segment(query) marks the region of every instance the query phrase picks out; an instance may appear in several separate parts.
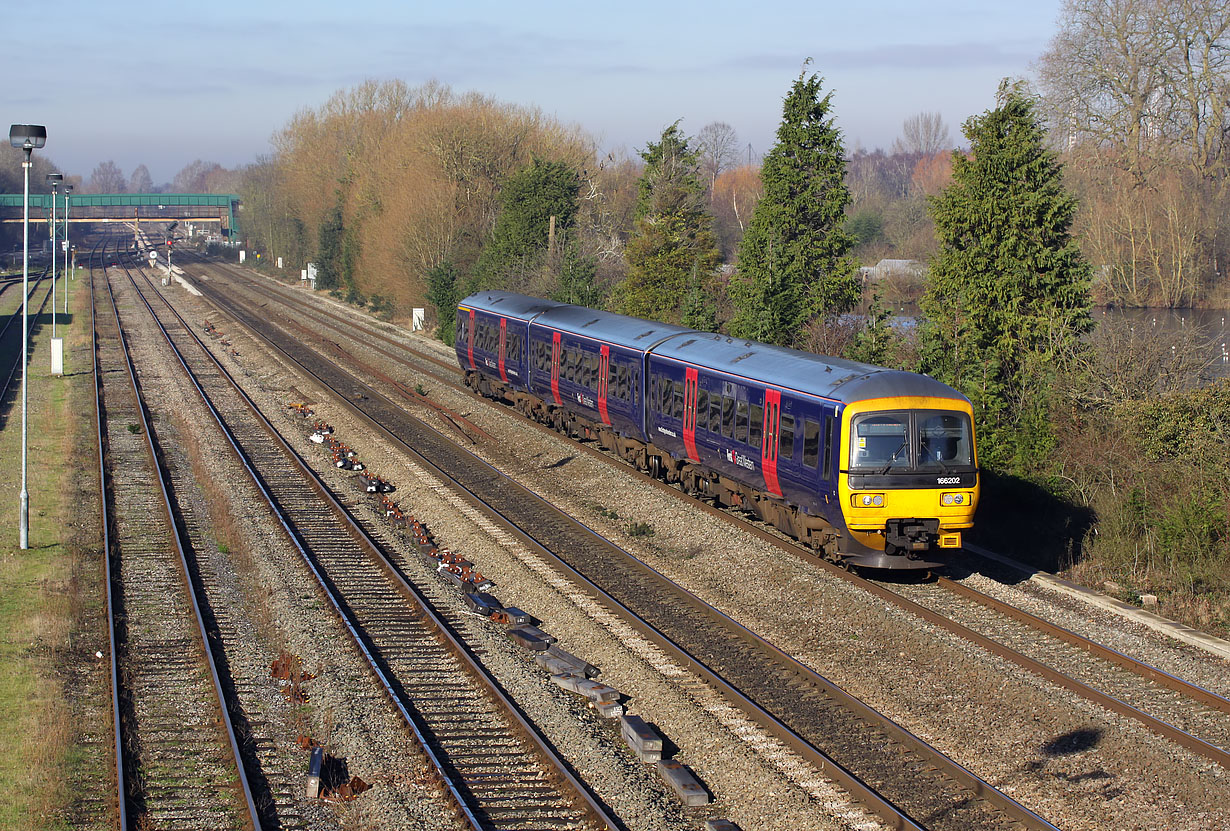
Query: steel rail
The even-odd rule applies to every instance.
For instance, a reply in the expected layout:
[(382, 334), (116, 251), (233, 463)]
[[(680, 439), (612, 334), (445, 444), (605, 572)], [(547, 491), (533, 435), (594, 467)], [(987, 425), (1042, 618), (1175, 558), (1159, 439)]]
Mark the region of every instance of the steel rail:
[[(913, 820), (812, 744), (792, 731), (777, 718), (749, 700), (703, 663), (663, 634), (645, 623), (574, 569), (562, 563), (586, 589), (607, 603), (616, 603), (612, 611), (631, 620), (660, 646), (731, 695), (735, 700), (749, 702), (748, 714), (822, 770), (828, 771), (853, 795), (894, 828), (920, 828)], [(966, 783), (966, 790), (984, 799), (1006, 815), (1028, 828), (1053, 829), (1051, 824), (958, 764), (861, 702), (853, 707), (895, 736), (956, 780)], [(337, 393), (338, 401), (445, 480), (469, 503), (488, 514), (507, 530), (556, 562), (559, 557), (457, 480), (366, 413), (345, 395)], [(823, 689), (835, 687), (829, 681), (713, 608), (712, 612), (726, 620), (790, 663), (794, 672), (808, 678)], [(511, 489), (524, 493), (525, 500), (545, 501), (462, 447), (454, 445), (461, 452), (472, 456), (478, 465), (487, 468)], [(335, 388), (278, 344), (266, 338), (267, 343), (329, 389)], [(564, 513), (565, 520), (621, 552), (647, 570), (652, 569)], [(349, 382), (362, 388), (364, 396), (396, 406), (375, 389), (348, 375)], [(242, 317), (230, 306), (224, 310), (242, 322)], [(833, 696), (839, 699), (849, 694), (838, 690)], [(217, 304), (220, 300), (215, 293), (209, 292)], [(695, 603), (712, 608), (696, 598)], [(222, 299), (220, 306), (229, 305)]]
[[(955, 593), (1084, 650), (1088, 653), (1224, 713), (1230, 713), (1230, 701), (1215, 693), (1090, 639), (1048, 622), (1041, 618), (941, 575), (937, 575), (940, 584)], [(755, 533), (763, 539), (811, 562), (827, 567), (832, 565), (796, 543), (792, 546), (781, 537), (758, 526), (688, 495), (675, 486), (650, 478), (651, 482), (660, 489), (692, 501), (712, 514), (740, 524), (741, 529)], [(327, 310), (313, 307), (280, 287), (271, 293), (303, 310), (333, 320), (341, 320)], [(627, 465), (601, 450), (574, 440), (574, 444), (593, 457), (626, 469)], [(401, 388), (405, 387), (381, 372), (376, 372), (332, 341), (326, 341), (364, 370)], [(440, 367), (455, 377), (459, 368), (424, 352), (416, 352), (419, 358)], [(875, 584), (845, 570), (829, 568), (830, 572), (844, 579), (852, 579), (862, 588)], [(365, 334), (404, 350), (404, 345), (369, 328)], [(228, 273), (242, 274), (258, 291), (269, 287), (260, 286), (240, 269), (223, 264)], [(532, 421), (519, 419), (534, 425), (548, 435), (567, 438), (556, 431)], [(405, 362), (404, 357), (377, 347), (377, 352), (392, 360)], [(319, 338), (319, 334), (291, 320), (291, 324)], [(484, 403), (504, 411), (508, 409), (481, 397)], [(1121, 713), (1136, 718), (1135, 710)], [(435, 375), (439, 380), (448, 383), (449, 379)], [(961, 631), (954, 632), (965, 637)]]
[[(238, 779), (246, 806), (248, 824), (256, 831), (262, 828), (259, 811), (256, 806), (222, 685), (217, 665), (196, 593), (196, 586), (192, 578), (180, 527), (175, 518), (175, 513), (167, 483), (167, 472), (159, 460), (159, 450), (148, 420), (146, 408), (128, 344), (119, 315), (119, 310), (104, 266), (104, 277), (114, 316), (132, 390), (138, 402), (138, 413), (146, 440), (145, 444), (149, 463), (154, 469), (171, 539), (180, 564), (181, 574), (196, 623), (203, 653), (206, 660), (217, 701), (221, 721), (225, 727)], [(126, 793), (120, 792), (120, 799), (126, 799)], [(95, 371), (97, 377), (97, 351)]]
[[(499, 683), (460, 640), (417, 588), (409, 582), (337, 499), (324, 481), (283, 438), (257, 405), (182, 318), (178, 311), (167, 303), (167, 308), (183, 325), (186, 332), (247, 405), (248, 409), (313, 489), (381, 567), (418, 606), (440, 635), (448, 641), (473, 674), (514, 719), (524, 733), (587, 805), (594, 818), (612, 830), (622, 827), (617, 819), (610, 815), (503, 690)], [(344, 624), (351, 639), (362, 653), (369, 668), (410, 729), (441, 780), (445, 783), (457, 806), (475, 831), (484, 831), (489, 828), (472, 810), (441, 758), (432, 748), (418, 717), (411, 712), (367, 644), (359, 625), (332, 587), (332, 580), (318, 568), (297, 529), (267, 488), (263, 478), (187, 365), (182, 354), (159, 321), (159, 326), (240, 461), (320, 586), (326, 598)]]
[(106, 463), (108, 445), (102, 419), (102, 382), (99, 370), (98, 343), (94, 289), (94, 271), (93, 258), (96, 251), (92, 251), (88, 262), (89, 273), (91, 325), (91, 339), (94, 357), (92, 371), (95, 393), (94, 410), (97, 435), (99, 499), (103, 539), (110, 672), (109, 672), (112, 702), (113, 737), (115, 752), (116, 788), (118, 812), (118, 828), (122, 831), (129, 829), (127, 815), (127, 787), (123, 761), (123, 741), (116, 628), (115, 624), (116, 608), (111, 577), (114, 567), (110, 532), (112, 521), (108, 507)]

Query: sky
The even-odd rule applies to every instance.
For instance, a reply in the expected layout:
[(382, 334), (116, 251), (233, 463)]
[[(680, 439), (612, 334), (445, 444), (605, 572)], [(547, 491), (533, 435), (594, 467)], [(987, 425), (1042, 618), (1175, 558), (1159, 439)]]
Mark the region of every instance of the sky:
[(114, 160), (127, 177), (139, 163), (148, 166), (155, 183), (165, 183), (197, 158), (236, 168), (271, 153), (271, 138), (299, 111), (318, 108), (334, 94), (370, 79), (400, 79), (413, 86), (433, 80), (543, 112), (593, 134), (602, 150), (633, 153), (678, 119), (689, 136), (714, 120), (729, 123), (756, 156), (771, 148), (786, 92), (805, 66), (822, 77), (848, 150), (889, 148), (907, 117), (939, 111), (958, 145), (962, 121), (992, 107), (1000, 78), (1027, 76), (1053, 36), (1062, 0), (936, 0), (932, 2), (810, 0), (607, 2), (474, 2), (265, 0), (156, 3), (127, 0), (46, 0), (40, 5), (1, 0), (0, 49), (8, 56), (0, 106), (9, 123), (44, 124), (49, 136), (43, 153), (66, 173), (88, 177), (98, 163)]

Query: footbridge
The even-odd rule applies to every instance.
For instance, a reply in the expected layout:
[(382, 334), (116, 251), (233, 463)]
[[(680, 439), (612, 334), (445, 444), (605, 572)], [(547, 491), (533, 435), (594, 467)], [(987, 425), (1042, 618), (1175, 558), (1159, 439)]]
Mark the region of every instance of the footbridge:
[[(140, 226), (142, 222), (154, 225), (177, 221), (183, 226), (190, 225), (229, 238), (238, 237), (237, 215), (240, 199), (234, 194), (162, 193), (154, 194), (59, 194), (55, 195), (55, 214), (58, 225), (67, 217), (72, 226), (117, 222)], [(33, 192), (30, 196), (30, 223), (45, 225), (51, 221), (53, 194)], [(23, 222), (23, 194), (0, 194), (0, 223)]]

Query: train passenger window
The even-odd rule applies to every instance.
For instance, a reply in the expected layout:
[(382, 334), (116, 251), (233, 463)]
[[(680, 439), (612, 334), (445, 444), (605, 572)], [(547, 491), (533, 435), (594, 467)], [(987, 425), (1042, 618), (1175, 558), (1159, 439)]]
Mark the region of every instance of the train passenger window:
[(804, 465), (813, 468), (818, 467), (820, 426), (818, 422), (808, 419), (804, 419), (803, 461)]
[(762, 432), (764, 420), (764, 408), (760, 405), (752, 405), (750, 408), (750, 431), (748, 443), (754, 448), (761, 448), (762, 444)]
[(734, 439), (742, 443), (746, 444), (748, 440), (748, 403), (745, 401), (737, 401), (735, 412), (735, 432)]
[(779, 446), (778, 453), (779, 459), (790, 459), (793, 457), (794, 439), (794, 416), (783, 413), (780, 417), (779, 436)]
[(708, 408), (708, 394), (707, 390), (699, 389), (696, 408), (697, 416), (697, 426), (703, 429), (707, 426)]
[(671, 412), (672, 417), (681, 420), (683, 416), (685, 394), (683, 385), (677, 382), (672, 384), (672, 392), (673, 404)]
[(631, 374), (628, 367), (621, 364), (618, 368), (618, 381), (622, 399), (630, 401), (633, 399), (631, 381)]
[(589, 388), (593, 388), (593, 373), (591, 364), (588, 356), (578, 352), (579, 361), (577, 381), (584, 387)]
[(670, 380), (662, 376), (659, 376), (657, 385), (655, 401), (655, 411), (665, 414), (669, 413), (670, 387)]
[(735, 413), (735, 402), (734, 398), (723, 395), (722, 400), (722, 436), (729, 438), (734, 436)]
[(722, 397), (715, 392), (709, 401), (708, 427), (711, 432), (716, 435), (721, 435), (722, 417)]

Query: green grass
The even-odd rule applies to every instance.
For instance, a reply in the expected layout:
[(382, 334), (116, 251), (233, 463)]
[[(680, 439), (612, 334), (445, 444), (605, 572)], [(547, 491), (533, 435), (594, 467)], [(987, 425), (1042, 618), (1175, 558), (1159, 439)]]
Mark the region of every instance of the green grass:
[[(92, 415), (88, 315), (80, 314), (56, 333), (65, 338), (65, 377), (50, 376), (50, 324), (39, 327), (28, 369), (27, 486), (29, 497), (29, 549), (18, 548), (21, 421), (20, 389), (11, 397), (0, 433), (0, 457), (9, 461), (0, 469), (0, 649), (0, 779), (10, 784), (0, 792), (0, 829), (69, 828), (83, 818), (69, 815), (77, 789), (71, 782), (91, 782), (105, 790), (110, 779), (108, 742), (86, 746), (78, 740), (82, 731), (107, 731), (106, 708), (97, 713), (74, 711), (64, 680), (75, 676), (74, 665), (87, 660), (98, 644), (105, 651), (105, 635), (96, 631), (101, 574), (89, 542), (97, 523), (79, 497), (90, 490)], [(71, 284), (70, 311), (88, 304), (88, 283), (80, 277)]]

